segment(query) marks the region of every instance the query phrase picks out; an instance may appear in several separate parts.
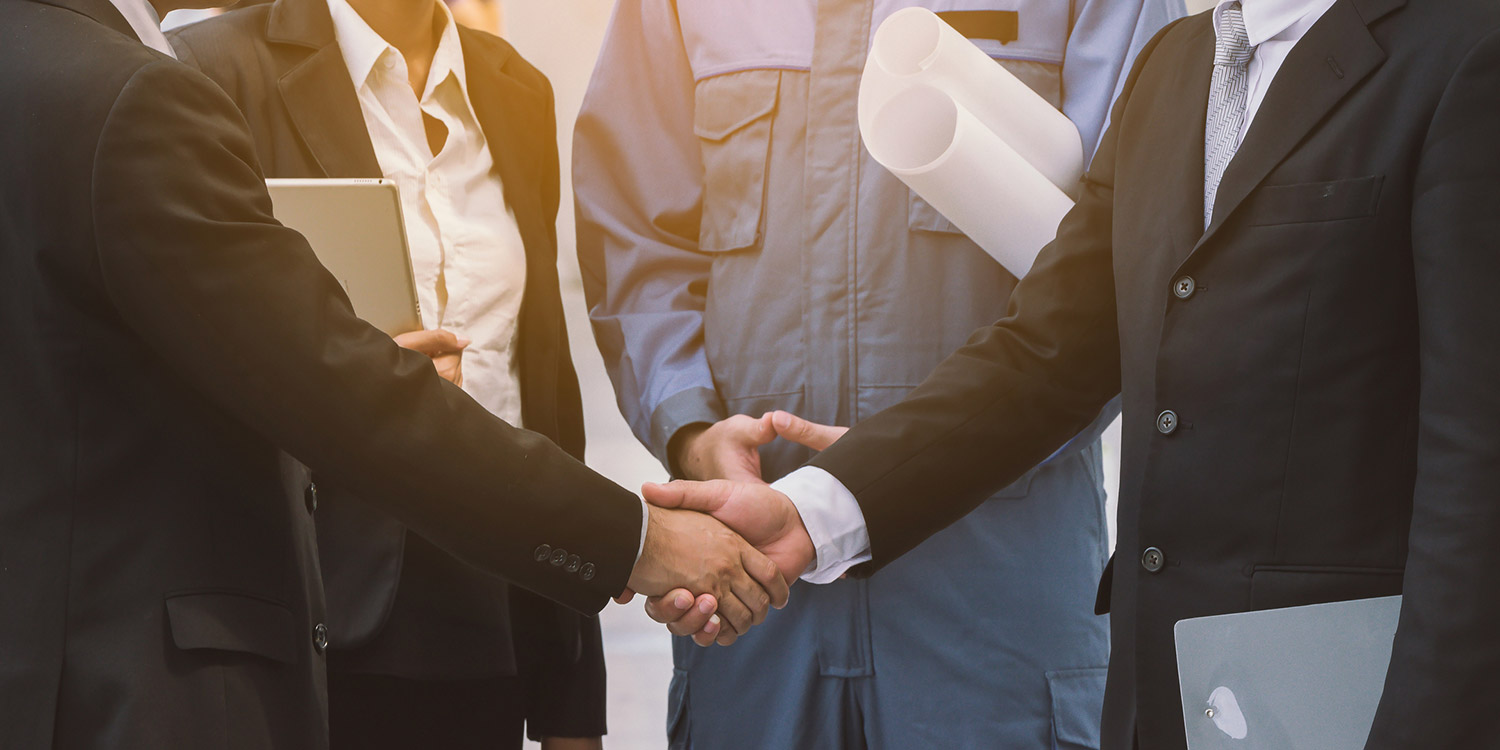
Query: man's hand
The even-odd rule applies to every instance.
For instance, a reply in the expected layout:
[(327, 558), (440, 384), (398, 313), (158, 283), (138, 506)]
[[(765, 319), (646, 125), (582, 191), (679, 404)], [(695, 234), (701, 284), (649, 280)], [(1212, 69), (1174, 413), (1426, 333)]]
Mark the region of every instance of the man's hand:
[(671, 450), (674, 467), (687, 478), (695, 480), (725, 479), (742, 482), (762, 482), (760, 458), (758, 448), (774, 440), (778, 436), (770, 420), (771, 414), (767, 414), (758, 419), (743, 415), (735, 415), (709, 426), (697, 425), (684, 428), (674, 439)]
[(461, 358), (463, 350), (471, 343), (469, 339), (441, 329), (408, 332), (394, 337), (394, 341), (401, 347), (421, 353), (431, 358), (440, 376), (456, 385), (462, 386)]
[[(774, 562), (784, 580), (795, 581), (815, 559), (815, 549), (795, 507), (785, 495), (763, 484), (737, 483), (719, 480), (708, 482), (675, 481), (665, 485), (647, 484), (642, 488), (645, 498), (655, 506), (707, 513), (737, 532)], [(694, 634), (694, 640), (701, 646), (715, 641), (722, 645), (730, 645), (741, 631), (730, 622), (735, 631), (721, 630), (716, 637), (703, 629), (715, 624), (704, 610), (702, 596), (694, 606), (683, 606), (690, 602), (690, 592), (673, 590), (666, 596), (648, 600), (646, 613), (654, 619), (668, 625), (672, 633), (682, 635)]]
[(712, 596), (727, 626), (719, 632), (719, 642), (727, 644), (763, 620), (770, 606), (783, 607), (787, 601), (788, 587), (777, 564), (719, 521), (706, 514), (651, 506), (649, 510), (647, 533), (644, 550), (632, 573), (628, 585), (630, 590), (651, 596), (660, 596), (679, 588)]
[(848, 427), (824, 425), (812, 422), (785, 411), (777, 411), (767, 414), (778, 437), (800, 444), (818, 451), (824, 450), (849, 431)]

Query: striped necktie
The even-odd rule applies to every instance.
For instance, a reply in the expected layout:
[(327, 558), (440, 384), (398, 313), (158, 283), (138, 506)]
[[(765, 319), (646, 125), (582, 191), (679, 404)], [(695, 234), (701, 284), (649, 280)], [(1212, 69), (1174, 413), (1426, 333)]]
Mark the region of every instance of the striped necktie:
[(1245, 120), (1248, 96), (1248, 66), (1255, 48), (1249, 45), (1240, 3), (1232, 1), (1224, 7), (1216, 33), (1217, 39), (1205, 131), (1204, 229), (1211, 223), (1217, 190), (1226, 168), (1238, 148), (1239, 134)]

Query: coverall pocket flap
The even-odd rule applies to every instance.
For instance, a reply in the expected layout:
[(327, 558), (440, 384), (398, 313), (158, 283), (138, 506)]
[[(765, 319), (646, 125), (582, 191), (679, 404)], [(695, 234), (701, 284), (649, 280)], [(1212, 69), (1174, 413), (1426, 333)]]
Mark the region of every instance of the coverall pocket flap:
[(700, 138), (714, 141), (723, 140), (751, 123), (772, 113), (776, 106), (780, 80), (780, 70), (768, 69), (742, 71), (708, 78), (696, 84), (694, 130)]
[(1105, 667), (1050, 671), (1046, 673), (1052, 702), (1053, 750), (1098, 750), (1100, 743), (1100, 725), (1107, 671)]
[(726, 252), (755, 246), (759, 240), (766, 189), (766, 181), (773, 123), (780, 83), (780, 70), (748, 70), (709, 78), (698, 83), (696, 89), (695, 131), (699, 137), (703, 164), (703, 193), (698, 248), (704, 252)]

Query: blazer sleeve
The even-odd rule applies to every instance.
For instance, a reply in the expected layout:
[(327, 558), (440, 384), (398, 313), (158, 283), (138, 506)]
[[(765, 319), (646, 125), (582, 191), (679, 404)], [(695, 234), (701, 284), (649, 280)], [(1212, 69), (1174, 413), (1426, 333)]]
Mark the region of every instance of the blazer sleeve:
[(1165, 29), (1141, 52), (1123, 96), (1116, 102), (1110, 126), (1083, 182), (1078, 203), (1062, 220), (1058, 233), (1011, 295), (1005, 319), (974, 333), (968, 344), (949, 357), (905, 401), (860, 423), (810, 463), (832, 473), (855, 497), (863, 513), (869, 535), (871, 561), (850, 571), (856, 575), (869, 575), (959, 519), (1049, 455), (1091, 421), (1120, 388), (1120, 353), (1113, 272), (1112, 224), (1115, 151), (1121, 113), (1127, 107), (1130, 86)]
[(596, 339), (615, 388), (622, 412), (637, 437), (671, 470), (667, 447), (681, 427), (723, 419), (727, 412), (717, 392), (703, 346), (703, 319), (712, 258), (697, 251), (705, 177), (694, 125), (695, 84), (672, 0), (622, 0), (616, 8), (576, 126), (573, 161), (579, 259)]
[[(125, 85), (103, 127), (95, 156), (92, 197), (99, 280), (122, 321), (175, 376), (297, 458), (471, 564), (581, 611), (595, 612), (624, 587), (636, 558), (643, 512), (635, 496), (594, 473), (540, 435), (511, 427), (439, 377), (426, 357), (404, 350), (356, 316), (337, 281), (320, 265), (302, 236), (276, 223), (243, 118), (224, 92), (202, 75), (172, 60), (143, 66)], [(580, 566), (553, 566), (541, 553), (579, 555)]]
[(1483, 708), (1500, 704), (1500, 578), (1500, 391), (1500, 349), (1494, 342), (1500, 323), (1493, 292), (1500, 284), (1500, 101), (1500, 31), (1495, 31), (1470, 51), (1449, 82), (1429, 126), (1413, 189), (1411, 232), (1418, 312), (1420, 382), (1416, 477), (1402, 610), (1384, 691), (1367, 747), (1371, 750), (1446, 750), (1494, 746), (1494, 716)]

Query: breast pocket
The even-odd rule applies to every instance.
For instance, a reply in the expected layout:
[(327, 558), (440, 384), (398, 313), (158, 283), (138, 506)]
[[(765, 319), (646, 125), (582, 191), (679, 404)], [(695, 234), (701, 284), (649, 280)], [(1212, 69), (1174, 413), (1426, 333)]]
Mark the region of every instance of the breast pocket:
[(749, 70), (712, 77), (697, 83), (695, 95), (695, 132), (700, 141), (704, 171), (704, 191), (700, 232), (700, 249), (706, 252), (728, 252), (758, 245), (761, 235), (771, 134), (782, 73), (778, 70)]
[(1243, 219), (1249, 227), (1333, 221), (1362, 218), (1373, 215), (1378, 203), (1383, 174), (1361, 177), (1319, 182), (1283, 185), (1266, 185), (1255, 190), (1245, 204)]

